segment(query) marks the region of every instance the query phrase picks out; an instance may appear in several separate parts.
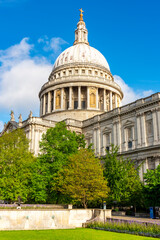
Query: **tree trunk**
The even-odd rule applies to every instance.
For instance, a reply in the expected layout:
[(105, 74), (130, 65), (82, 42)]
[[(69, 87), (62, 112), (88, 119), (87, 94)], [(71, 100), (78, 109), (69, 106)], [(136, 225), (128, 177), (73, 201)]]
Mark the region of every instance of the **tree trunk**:
[(83, 205), (86, 210), (87, 206), (85, 199), (84, 197), (83, 201)]

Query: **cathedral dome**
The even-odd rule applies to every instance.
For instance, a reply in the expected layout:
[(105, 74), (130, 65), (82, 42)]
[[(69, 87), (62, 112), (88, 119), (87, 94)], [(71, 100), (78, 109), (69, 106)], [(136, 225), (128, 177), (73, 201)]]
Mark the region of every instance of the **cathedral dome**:
[(39, 94), (40, 100), (40, 116), (48, 120), (53, 120), (58, 121), (70, 118), (73, 119), (84, 120), (113, 109), (119, 107), (123, 97), (123, 93), (119, 85), (115, 83), (108, 64), (104, 56), (96, 49), (90, 46), (88, 40), (88, 32), (83, 18), (82, 9), (80, 9), (81, 13), (79, 22), (75, 31), (75, 40), (73, 45), (62, 52), (56, 60), (51, 73), (48, 79), (48, 82), (43, 85)]
[(108, 64), (104, 56), (96, 49), (92, 47), (85, 43), (78, 43), (68, 48), (60, 54), (56, 61), (55, 62), (53, 69), (53, 70), (56, 68), (66, 64), (79, 63), (97, 65), (106, 69), (109, 71), (110, 71), (109, 65)]

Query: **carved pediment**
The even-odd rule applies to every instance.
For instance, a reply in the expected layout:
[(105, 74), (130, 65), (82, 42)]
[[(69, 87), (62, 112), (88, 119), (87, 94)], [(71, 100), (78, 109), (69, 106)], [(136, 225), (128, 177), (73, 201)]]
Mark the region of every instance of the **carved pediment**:
[(85, 138), (87, 139), (92, 137), (92, 134), (90, 133), (86, 133)]
[(132, 120), (127, 120), (124, 124), (123, 126), (126, 128), (127, 127), (131, 127), (135, 125), (135, 122), (131, 121)]
[(17, 129), (18, 125), (17, 122), (13, 121), (9, 121), (5, 126), (2, 132), (1, 131), (1, 136), (6, 132), (10, 132), (16, 129)]
[(106, 126), (103, 130), (103, 133), (109, 133), (113, 130), (111, 128), (107, 127)]

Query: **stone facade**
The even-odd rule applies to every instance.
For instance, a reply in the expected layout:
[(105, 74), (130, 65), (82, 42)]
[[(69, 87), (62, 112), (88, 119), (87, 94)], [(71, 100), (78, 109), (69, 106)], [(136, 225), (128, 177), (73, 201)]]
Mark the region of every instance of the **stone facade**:
[(119, 154), (134, 160), (137, 165), (142, 163), (140, 171), (141, 180), (143, 178), (143, 174), (148, 169), (153, 169), (160, 163), (160, 93), (154, 94), (146, 98), (142, 99), (121, 107), (121, 101), (123, 97), (123, 93), (119, 85), (115, 83), (108, 64), (103, 55), (97, 50), (89, 46), (88, 39), (88, 33), (84, 21), (80, 20), (77, 25), (75, 33), (75, 41), (73, 46), (62, 52), (55, 62), (51, 73), (47, 82), (42, 87), (39, 94), (40, 102), (40, 117), (33, 117), (31, 112), (27, 120), (22, 121), (22, 116), (19, 117), (19, 123), (15, 122), (13, 111), (11, 114), (11, 119), (4, 128), (1, 135), (5, 132), (19, 127), (24, 129), (30, 142), (30, 150), (37, 156), (39, 152), (39, 141), (48, 128), (54, 127), (57, 122), (62, 121), (66, 122), (68, 129), (84, 134), (88, 145), (92, 143), (96, 156), (105, 156), (105, 150), (110, 148), (111, 144), (119, 145)]
[(156, 93), (146, 98), (138, 100), (134, 102), (111, 111), (94, 117), (87, 120), (83, 121), (82, 132), (86, 135), (87, 144), (93, 143), (94, 150), (97, 156), (101, 156), (105, 155), (106, 149), (110, 150), (111, 144), (118, 145), (119, 147), (119, 154), (124, 156), (126, 158), (128, 157), (135, 161), (135, 164), (139, 164), (144, 163), (141, 165), (140, 174), (142, 180), (143, 178), (143, 173), (145, 173), (147, 169), (155, 169), (160, 162), (160, 93)]

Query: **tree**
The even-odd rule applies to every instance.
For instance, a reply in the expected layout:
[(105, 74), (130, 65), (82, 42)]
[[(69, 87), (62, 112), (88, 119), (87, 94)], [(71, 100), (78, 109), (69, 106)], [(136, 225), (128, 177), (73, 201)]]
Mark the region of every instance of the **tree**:
[(147, 173), (144, 174), (144, 179), (145, 183), (143, 189), (144, 197), (146, 206), (149, 207), (154, 206), (152, 207), (159, 206), (160, 206), (160, 165), (158, 165), (158, 167), (156, 169), (152, 170), (147, 170)]
[(67, 161), (70, 155), (77, 152), (79, 148), (84, 148), (85, 144), (84, 135), (78, 134), (67, 129), (65, 122), (58, 122), (55, 127), (47, 130), (46, 134), (43, 135), (40, 144), (41, 153), (38, 158), (35, 168), (36, 168), (32, 179), (33, 188), (32, 197), (32, 201), (46, 202), (51, 203), (56, 203), (64, 201), (62, 194), (58, 191), (53, 191), (53, 186), (56, 184), (55, 179), (59, 171), (63, 168)]
[(28, 197), (30, 190), (30, 181), (32, 173), (31, 172), (31, 165), (34, 163), (35, 159), (32, 153), (28, 150), (29, 146), (29, 142), (23, 130), (21, 129), (17, 129), (12, 132), (8, 133), (6, 133), (1, 137), (0, 138), (0, 199), (12, 201), (12, 202), (17, 201), (18, 197), (20, 197), (25, 203), (28, 199)]
[(80, 203), (85, 207), (83, 208), (87, 208), (87, 204), (92, 201), (107, 198), (109, 190), (107, 186), (107, 181), (104, 179), (102, 166), (98, 158), (95, 158), (94, 154), (91, 150), (85, 149), (81, 149), (76, 153), (71, 156), (70, 157), (66, 165), (59, 173), (57, 177), (58, 186), (57, 184), (57, 186), (59, 191), (66, 195), (70, 196), (72, 199), (72, 203)]
[(118, 204), (129, 204), (136, 205), (137, 200), (139, 203), (141, 192), (142, 186), (137, 169), (135, 169), (134, 163), (129, 159), (123, 159), (123, 157), (118, 157), (118, 147), (112, 145), (112, 146), (111, 150), (106, 152), (106, 156), (104, 160), (103, 158), (104, 164), (104, 175), (108, 182), (108, 186), (110, 187), (110, 192), (108, 200), (108, 204), (113, 205), (113, 202), (116, 202)]

